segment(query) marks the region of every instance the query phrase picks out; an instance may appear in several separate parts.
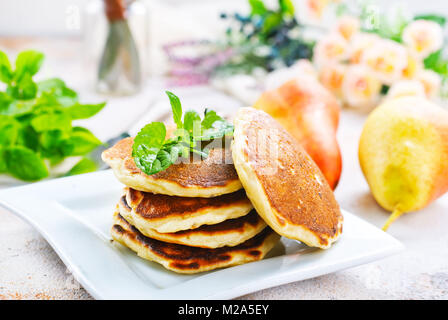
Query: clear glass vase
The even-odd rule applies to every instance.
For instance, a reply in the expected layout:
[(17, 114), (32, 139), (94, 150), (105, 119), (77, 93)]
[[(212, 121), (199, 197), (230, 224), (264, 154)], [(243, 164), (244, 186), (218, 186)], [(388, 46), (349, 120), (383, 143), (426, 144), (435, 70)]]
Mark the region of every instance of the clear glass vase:
[(141, 1), (109, 0), (96, 0), (90, 2), (86, 8), (84, 19), (85, 53), (89, 70), (95, 69), (95, 87), (98, 92), (107, 94), (120, 95), (129, 95), (138, 92), (146, 75), (146, 68), (148, 37), (148, 9)]

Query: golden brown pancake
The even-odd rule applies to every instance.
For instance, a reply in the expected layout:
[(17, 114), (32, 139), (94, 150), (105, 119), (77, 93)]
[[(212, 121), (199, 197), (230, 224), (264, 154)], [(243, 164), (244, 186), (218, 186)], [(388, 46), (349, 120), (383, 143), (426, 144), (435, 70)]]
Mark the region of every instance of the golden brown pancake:
[(133, 138), (125, 138), (112, 147), (104, 151), (101, 158), (113, 169), (114, 173), (119, 181), (128, 186), (138, 190), (161, 194), (185, 197), (215, 197), (220, 195), (234, 192), (242, 188), (242, 187), (232, 162), (231, 152), (229, 148), (214, 148), (210, 150), (208, 157), (202, 160), (187, 163), (181, 161), (156, 174), (148, 175), (142, 172), (136, 165), (132, 156), (132, 152)]
[(166, 242), (198, 247), (209, 248), (216, 248), (226, 246), (235, 246), (251, 238), (263, 230), (267, 225), (254, 209), (247, 215), (234, 219), (229, 219), (217, 224), (209, 225), (204, 225), (195, 229), (179, 231), (172, 233), (160, 233), (153, 229), (137, 224), (133, 217), (131, 208), (127, 205), (125, 195), (120, 200), (117, 206), (117, 210), (120, 214), (124, 218), (144, 235), (151, 238)]
[(149, 230), (154, 230), (160, 233), (171, 233), (183, 230), (193, 229), (205, 225), (211, 225), (220, 223), (226, 220), (241, 217), (249, 213), (253, 208), (243, 189), (232, 193), (226, 194), (212, 198), (199, 198), (170, 196), (139, 191), (131, 188), (125, 188), (124, 191), (126, 199), (124, 205), (129, 207), (131, 211), (129, 215), (133, 222), (141, 231)]
[(260, 216), (278, 233), (283, 236), (301, 241), (308, 245), (327, 249), (338, 237), (342, 231), (343, 217), (331, 189), (317, 166), (293, 137), (279, 124), (265, 112), (251, 108), (242, 108), (238, 111), (235, 121), (234, 141), (232, 147), (235, 167), (248, 196)]
[(134, 251), (142, 258), (159, 263), (168, 269), (176, 272), (189, 274), (242, 264), (262, 259), (274, 246), (279, 241), (280, 237), (268, 227), (254, 237), (237, 246), (231, 247), (223, 247), (215, 249), (211, 249), (192, 247), (176, 244), (168, 243), (146, 237), (117, 213), (114, 214), (114, 224), (111, 231), (113, 239)]

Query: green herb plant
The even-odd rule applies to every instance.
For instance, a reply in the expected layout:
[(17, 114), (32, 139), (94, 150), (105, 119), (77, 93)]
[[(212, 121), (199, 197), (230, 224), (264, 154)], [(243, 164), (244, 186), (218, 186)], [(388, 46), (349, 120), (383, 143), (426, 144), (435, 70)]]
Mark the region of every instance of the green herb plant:
[(164, 124), (160, 122), (152, 122), (143, 127), (134, 139), (132, 150), (132, 155), (137, 166), (145, 173), (149, 175), (157, 173), (166, 169), (177, 161), (181, 157), (188, 159), (192, 153), (198, 154), (203, 158), (207, 158), (209, 150), (206, 148), (202, 148), (202, 142), (222, 138), (233, 134), (233, 125), (229, 123), (214, 111), (206, 109), (202, 120), (198, 113), (194, 111), (188, 111), (183, 114), (182, 107), (179, 98), (171, 92), (166, 91), (172, 108), (173, 118), (176, 128), (172, 137), (167, 138), (167, 130)]
[[(63, 80), (56, 78), (34, 81), (33, 76), (39, 71), (44, 59), (44, 54), (33, 50), (20, 52), (16, 58), (14, 70), (5, 52), (0, 51), (0, 80), (4, 85), (5, 90), (0, 90), (0, 173), (5, 173), (26, 181), (35, 181), (48, 177), (50, 167), (61, 163), (66, 157), (79, 156), (84, 156), (102, 143), (87, 128), (72, 125), (73, 120), (90, 118), (104, 107), (105, 103), (93, 104), (79, 104), (77, 93), (66, 86)], [(84, 157), (67, 174), (77, 174), (95, 170), (96, 167), (92, 161)]]

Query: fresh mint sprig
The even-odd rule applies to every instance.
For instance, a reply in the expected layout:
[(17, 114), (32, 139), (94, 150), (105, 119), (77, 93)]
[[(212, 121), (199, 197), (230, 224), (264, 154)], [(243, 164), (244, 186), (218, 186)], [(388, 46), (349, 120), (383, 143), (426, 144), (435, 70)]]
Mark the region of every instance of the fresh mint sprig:
[[(102, 144), (88, 129), (71, 125), (73, 120), (90, 118), (104, 107), (106, 103), (92, 104), (81, 104), (75, 91), (67, 87), (63, 80), (56, 78), (34, 81), (33, 76), (39, 71), (44, 59), (44, 54), (33, 50), (27, 50), (18, 54), (14, 69), (6, 54), (0, 50), (0, 81), (4, 83), (6, 89), (0, 92), (0, 173), (5, 173), (26, 181), (36, 181), (49, 176), (49, 165), (54, 165), (59, 163), (67, 157), (76, 156), (83, 156)], [(84, 157), (68, 174), (76, 174), (95, 170), (94, 162)]]
[(166, 91), (168, 97), (172, 108), (173, 118), (176, 128), (172, 137), (167, 139), (167, 131), (165, 125), (160, 122), (152, 122), (143, 127), (134, 139), (132, 153), (136, 166), (146, 174), (151, 175), (157, 173), (166, 169), (177, 161), (179, 157), (188, 158), (191, 153), (195, 153), (204, 158), (208, 156), (208, 150), (201, 149), (201, 141), (207, 141), (224, 137), (233, 134), (233, 125), (228, 122), (213, 111), (206, 109), (202, 120), (198, 113), (194, 111), (188, 111), (183, 114), (182, 107), (179, 98), (173, 93)]

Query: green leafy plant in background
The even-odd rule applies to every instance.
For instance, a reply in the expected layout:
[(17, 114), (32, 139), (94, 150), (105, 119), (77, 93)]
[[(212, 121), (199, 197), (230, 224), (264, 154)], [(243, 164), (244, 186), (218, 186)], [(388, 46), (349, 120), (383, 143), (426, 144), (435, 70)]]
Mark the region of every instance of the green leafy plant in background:
[(153, 122), (148, 124), (142, 128), (135, 138), (132, 149), (132, 155), (137, 166), (145, 173), (149, 175), (157, 173), (166, 169), (177, 161), (179, 157), (189, 158), (191, 153), (195, 153), (204, 158), (208, 156), (208, 148), (202, 148), (202, 141), (208, 141), (221, 138), (233, 134), (233, 125), (228, 122), (213, 111), (206, 109), (202, 120), (198, 113), (194, 111), (188, 111), (183, 114), (181, 103), (178, 97), (172, 93), (167, 91), (171, 106), (173, 115), (173, 119), (176, 126), (173, 136), (167, 139), (167, 131), (165, 125), (160, 122)]
[[(61, 163), (65, 158), (75, 156), (84, 156), (102, 143), (87, 128), (72, 125), (73, 120), (90, 118), (104, 107), (105, 103), (93, 104), (79, 104), (77, 93), (66, 86), (63, 80), (57, 78), (35, 81), (32, 77), (39, 71), (44, 59), (44, 55), (38, 51), (28, 50), (18, 54), (13, 68), (6, 54), (0, 51), (0, 81), (4, 83), (5, 90), (0, 92), (0, 173), (6, 173), (24, 181), (36, 181), (49, 176), (49, 167)], [(77, 174), (92, 171), (96, 168), (93, 162), (86, 158), (82, 158), (67, 174)]]
[(295, 16), (295, 9), (291, 0), (279, 0), (278, 5), (276, 9), (269, 9), (262, 0), (249, 0), (251, 11), (249, 15), (244, 15), (237, 13), (232, 15), (222, 14), (221, 17), (230, 20), (232, 24), (226, 31), (227, 38), (225, 46), (233, 48), (235, 51), (234, 57), (227, 62), (216, 69), (216, 74), (250, 73), (256, 68), (260, 68), (267, 71), (271, 71), (280, 67), (289, 66), (293, 65), (298, 59), (311, 59), (313, 50), (314, 42), (305, 40), (303, 36), (303, 25), (299, 23)]

